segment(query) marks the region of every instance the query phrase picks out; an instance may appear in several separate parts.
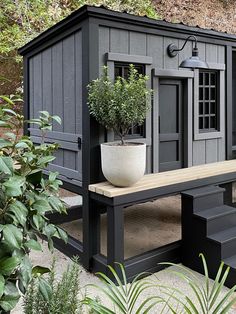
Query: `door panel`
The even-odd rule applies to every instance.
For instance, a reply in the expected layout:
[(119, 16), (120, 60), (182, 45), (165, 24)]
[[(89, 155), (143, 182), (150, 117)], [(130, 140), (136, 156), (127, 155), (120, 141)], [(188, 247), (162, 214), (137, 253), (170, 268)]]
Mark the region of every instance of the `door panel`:
[(183, 100), (182, 93), (182, 82), (179, 80), (160, 80), (159, 91), (159, 160), (160, 164), (159, 167), (159, 171), (165, 171), (182, 168), (183, 166), (183, 155), (182, 151), (183, 143), (183, 135), (182, 116), (183, 108), (182, 104)]

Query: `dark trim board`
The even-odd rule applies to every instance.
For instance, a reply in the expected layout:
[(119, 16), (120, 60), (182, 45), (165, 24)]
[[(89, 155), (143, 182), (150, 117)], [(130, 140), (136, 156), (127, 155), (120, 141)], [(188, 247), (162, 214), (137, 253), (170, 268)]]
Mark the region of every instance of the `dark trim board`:
[[(167, 267), (167, 265), (160, 265), (159, 263), (167, 262), (176, 263), (181, 263), (181, 240), (149, 251), (130, 258), (125, 261), (124, 264), (128, 281), (133, 281), (134, 277), (143, 272), (147, 273), (146, 275), (159, 271)], [(93, 263), (92, 261), (93, 268), (93, 272), (101, 271), (106, 274), (111, 278), (109, 279), (114, 279), (111, 273), (107, 267), (107, 258), (100, 254), (98, 254), (93, 257)]]
[(55, 238), (53, 238), (54, 247), (64, 254), (70, 257), (80, 256), (79, 257), (81, 260), (83, 256), (83, 246), (81, 242), (77, 240), (70, 236), (68, 238), (68, 242), (66, 243), (63, 241), (59, 239)]

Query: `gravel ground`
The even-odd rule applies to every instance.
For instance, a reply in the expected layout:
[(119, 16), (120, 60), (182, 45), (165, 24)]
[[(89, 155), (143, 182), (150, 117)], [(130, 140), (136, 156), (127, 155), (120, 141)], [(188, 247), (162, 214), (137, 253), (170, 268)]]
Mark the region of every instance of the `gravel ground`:
[[(196, 303), (196, 300), (194, 296), (191, 292), (188, 285), (173, 274), (174, 266), (164, 270), (150, 276), (148, 279), (151, 280), (160, 285), (166, 285), (170, 287), (178, 288), (184, 293), (188, 295), (192, 301)], [(55, 249), (55, 250), (53, 255), (48, 251), (47, 247), (47, 243), (43, 242), (43, 252), (31, 252), (31, 258), (34, 265), (39, 264), (45, 266), (49, 266), (51, 262), (54, 254), (57, 260), (56, 270), (59, 277), (67, 266), (70, 260), (70, 259)], [(97, 277), (91, 274), (86, 271), (81, 267), (80, 284), (82, 291), (82, 295), (84, 295), (84, 287), (88, 284), (92, 283), (94, 284), (101, 285), (101, 283)], [(88, 295), (95, 297), (98, 296), (102, 302), (112, 308), (112, 306), (106, 298), (102, 295), (101, 291), (88, 288), (90, 289), (86, 289)], [(150, 296), (157, 295), (161, 295), (161, 291), (157, 288), (155, 292), (153, 288), (144, 293), (140, 302), (146, 298)], [(11, 314), (23, 314), (21, 303), (20, 301), (17, 307)], [(159, 305), (153, 310), (148, 313), (160, 314), (163, 306)], [(203, 283), (203, 276), (195, 272), (194, 272), (198, 279)], [(236, 307), (228, 312), (230, 314), (236, 313)], [(163, 314), (171, 312), (166, 309)], [(229, 289), (224, 288), (224, 293)], [(60, 313), (63, 314), (71, 314), (69, 313)], [(84, 313), (87, 313), (86, 309)]]

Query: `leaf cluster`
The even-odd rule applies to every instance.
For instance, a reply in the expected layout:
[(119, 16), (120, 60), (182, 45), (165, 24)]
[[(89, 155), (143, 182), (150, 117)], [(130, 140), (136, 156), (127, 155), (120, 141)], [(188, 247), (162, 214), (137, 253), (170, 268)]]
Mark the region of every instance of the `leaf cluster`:
[[(34, 277), (30, 284), (26, 294), (24, 298), (24, 314), (57, 314), (66, 313), (75, 314), (80, 307), (78, 297), (79, 292), (80, 288), (79, 280), (80, 268), (76, 260), (73, 264), (68, 266), (66, 271), (63, 274), (61, 279), (57, 280), (55, 276), (55, 259), (52, 265), (51, 270), (47, 277), (42, 276), (38, 277)], [(42, 280), (44, 281), (42, 285)]]
[[(220, 265), (213, 284), (210, 283), (208, 267), (204, 255), (200, 254), (204, 270), (204, 283), (202, 284), (193, 272), (187, 268), (179, 264), (167, 263), (160, 263), (166, 266), (175, 266), (176, 270), (171, 272), (186, 283), (190, 289), (187, 293), (179, 288), (172, 287), (165, 285), (157, 284), (148, 279), (144, 279), (140, 280), (144, 274), (138, 275), (131, 284), (127, 284), (127, 279), (123, 265), (119, 264), (118, 270), (108, 266), (115, 280), (115, 284), (106, 274), (98, 273), (105, 286), (91, 285), (105, 294), (111, 302), (114, 308), (107, 307), (97, 300), (90, 297), (87, 297), (81, 302), (98, 314), (113, 314), (117, 313), (130, 314), (162, 313), (181, 314), (227, 314), (230, 309), (236, 304), (236, 296), (235, 298), (236, 285), (227, 291), (223, 291), (230, 269), (230, 267), (225, 267), (223, 261)], [(141, 295), (149, 288), (148, 297), (145, 298)], [(192, 294), (195, 298), (195, 302), (189, 295), (189, 291), (192, 291)], [(155, 308), (159, 304), (159, 309)]]
[(113, 83), (108, 75), (108, 68), (104, 67), (102, 76), (89, 84), (88, 89), (89, 94), (88, 99), (88, 103), (90, 110), (90, 114), (102, 125), (107, 129), (113, 130), (122, 139), (122, 144), (125, 136), (133, 125), (142, 125), (146, 117), (147, 112), (150, 107), (150, 97), (152, 92), (146, 85), (148, 77), (139, 73), (131, 63), (129, 69), (129, 74), (127, 79), (119, 77)]
[[(58, 190), (62, 182), (57, 179), (57, 173), (50, 173), (46, 179), (43, 175), (43, 170), (56, 158), (52, 155), (59, 146), (56, 144), (48, 144), (34, 145), (29, 136), (21, 136), (21, 130), (24, 123), (24, 117), (12, 110), (13, 100), (4, 96), (0, 96), (1, 101), (0, 114), (0, 126), (6, 130), (5, 134), (0, 139), (0, 310), (8, 311), (14, 308), (19, 298), (19, 290), (24, 293), (32, 277), (32, 270), (32, 266), (28, 256), (31, 249), (32, 250), (42, 251), (41, 245), (38, 240), (38, 236), (44, 235), (48, 241), (49, 248), (53, 250), (53, 237), (61, 238), (67, 242), (67, 235), (63, 230), (49, 222), (46, 216), (46, 212), (53, 211), (65, 214), (66, 210), (64, 204), (58, 197)], [(40, 266), (33, 271), (34, 272), (40, 273)], [(43, 129), (46, 121), (39, 126)], [(53, 120), (48, 114), (48, 120)]]

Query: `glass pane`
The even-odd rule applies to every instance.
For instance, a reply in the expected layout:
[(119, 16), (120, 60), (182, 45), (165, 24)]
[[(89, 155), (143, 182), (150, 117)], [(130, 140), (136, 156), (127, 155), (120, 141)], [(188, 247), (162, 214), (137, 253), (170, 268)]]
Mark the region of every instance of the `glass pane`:
[(121, 78), (122, 74), (122, 67), (120, 67), (116, 66), (115, 69), (115, 77), (116, 79), (119, 75)]
[(201, 71), (199, 74), (199, 85), (203, 85), (203, 74)]
[(199, 129), (203, 129), (203, 117), (200, 117), (199, 120)]
[(206, 72), (204, 73), (205, 79), (204, 85), (205, 83), (205, 85), (209, 85), (210, 84), (209, 79), (209, 77), (210, 73)]
[(215, 100), (216, 98), (216, 89), (215, 88), (211, 88), (211, 100)]
[(216, 116), (210, 118), (210, 128), (215, 129), (216, 127), (216, 121), (215, 117)]
[(210, 105), (210, 112), (211, 114), (215, 114), (216, 113), (215, 110), (215, 104), (213, 101)]
[(204, 120), (204, 127), (205, 129), (209, 129), (209, 117), (205, 117)]
[(209, 114), (209, 102), (205, 102), (205, 114)]
[(199, 114), (202, 115), (203, 113), (203, 102), (199, 102)]
[(210, 84), (213, 85), (217, 84), (216, 83), (216, 73), (214, 72), (212, 73), (211, 74), (211, 80)]
[(203, 100), (203, 89), (201, 86), (199, 89), (199, 100)]

